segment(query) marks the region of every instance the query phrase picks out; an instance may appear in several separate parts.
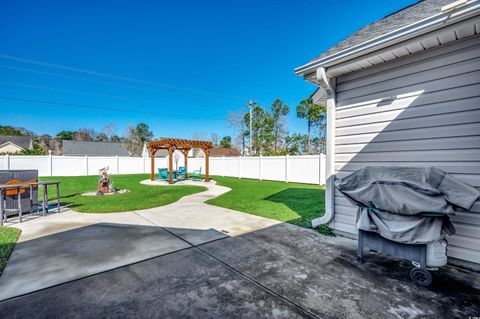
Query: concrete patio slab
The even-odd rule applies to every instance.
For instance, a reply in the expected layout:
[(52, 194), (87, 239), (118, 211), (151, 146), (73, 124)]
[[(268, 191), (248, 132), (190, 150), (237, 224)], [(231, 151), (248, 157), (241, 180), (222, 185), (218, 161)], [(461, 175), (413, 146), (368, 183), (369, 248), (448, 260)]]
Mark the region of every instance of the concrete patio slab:
[(480, 274), (451, 267), (447, 267), (435, 273), (432, 286), (426, 288), (417, 286), (410, 280), (409, 271), (414, 267), (409, 263), (374, 254), (367, 254), (365, 264), (357, 264), (356, 259), (356, 243), (348, 239), (321, 236), (314, 231), (287, 224), (281, 224), (237, 237), (201, 245), (200, 248), (281, 295), (308, 310), (320, 318), (432, 318), (466, 318), (478, 316), (480, 312)]
[(165, 227), (164, 229), (179, 237), (183, 240), (194, 246), (206, 243), (220, 239), (228, 237), (229, 236), (214, 229), (197, 229), (179, 228)]
[(46, 216), (32, 215), (26, 215), (23, 222), (19, 224), (17, 218), (10, 218), (6, 226), (14, 227), (22, 230), (21, 236), (18, 242), (26, 241), (37, 238), (90, 225), (106, 222), (114, 224), (139, 225), (149, 226), (153, 224), (133, 212), (110, 213), (106, 214), (82, 213), (78, 213), (68, 209), (63, 209), (63, 213), (53, 213)]
[(38, 238), (23, 241), (17, 244), (5, 270), (0, 279), (0, 301), (34, 291), (42, 289), (125, 265), (190, 247), (186, 242), (181, 240), (159, 227), (149, 226), (99, 223), (69, 230)]
[(0, 312), (3, 318), (53, 318), (57, 317), (68, 318), (276, 318), (280, 319), (309, 318), (308, 314), (291, 304), (271, 294), (212, 258), (193, 248), (108, 272), (4, 302), (0, 304)]
[(227, 209), (202, 203), (176, 203), (175, 206), (166, 206), (139, 211), (135, 211), (138, 215), (143, 217), (155, 225), (168, 228), (198, 229), (201, 230), (214, 229), (230, 236), (236, 236), (253, 231), (281, 223), (273, 220)]
[(239, 236), (226, 238), (99, 274), (5, 301), (0, 303), (0, 313), (5, 314), (5, 318), (49, 318), (61, 316), (71, 318), (111, 318), (126, 317), (149, 318), (370, 318), (466, 318), (478, 316), (480, 297), (480, 280), (477, 273), (448, 267), (435, 274), (433, 285), (427, 288), (415, 286), (408, 277), (409, 264), (369, 253), (365, 264), (360, 265), (355, 262), (355, 245), (351, 240), (321, 236), (313, 231), (286, 224), (281, 224)]

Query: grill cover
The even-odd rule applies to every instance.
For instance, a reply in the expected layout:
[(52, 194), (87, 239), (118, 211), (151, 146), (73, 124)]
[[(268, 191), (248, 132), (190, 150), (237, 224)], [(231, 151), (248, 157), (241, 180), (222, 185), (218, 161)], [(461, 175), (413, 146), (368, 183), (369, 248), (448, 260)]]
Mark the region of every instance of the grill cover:
[(398, 242), (413, 244), (430, 243), (456, 232), (450, 218), (456, 211), (473, 212), (480, 213), (480, 191), (473, 187), (460, 181), (454, 177), (435, 167), (424, 168), (406, 167), (365, 167), (335, 182), (336, 187), (354, 205), (358, 207), (356, 219), (356, 228), (368, 231), (375, 231), (385, 238)]

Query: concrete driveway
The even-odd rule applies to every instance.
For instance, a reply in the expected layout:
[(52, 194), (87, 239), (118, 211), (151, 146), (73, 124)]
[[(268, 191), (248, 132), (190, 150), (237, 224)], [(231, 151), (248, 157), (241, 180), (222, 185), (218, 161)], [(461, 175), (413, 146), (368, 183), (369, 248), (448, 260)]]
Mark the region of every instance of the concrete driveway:
[(69, 212), (31, 220), (22, 224), (23, 234), (0, 280), (0, 312), (3, 318), (122, 318), (127, 317), (152, 318), (441, 318), (480, 316), (480, 279), (478, 274), (447, 266), (436, 274), (433, 283), (429, 288), (417, 287), (408, 278), (409, 264), (370, 254), (362, 266), (355, 262), (355, 244), (351, 240), (322, 236), (314, 231), (205, 204), (202, 201), (229, 190), (215, 185), (209, 185), (209, 191), (185, 197), (177, 203), (149, 210), (117, 214), (80, 214)]

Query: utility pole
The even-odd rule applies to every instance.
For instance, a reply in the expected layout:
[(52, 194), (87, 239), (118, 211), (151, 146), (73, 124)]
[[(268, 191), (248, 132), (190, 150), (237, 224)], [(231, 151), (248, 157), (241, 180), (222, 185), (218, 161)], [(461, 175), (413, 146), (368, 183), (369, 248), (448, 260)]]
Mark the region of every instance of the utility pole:
[(256, 104), (257, 103), (251, 100), (250, 100), (249, 104), (244, 105), (247, 107), (249, 107), (250, 120), (249, 127), (249, 135), (250, 133), (249, 142), (249, 153), (250, 157), (252, 155), (253, 141), (253, 130), (252, 126), (253, 118), (253, 111), (252, 113), (253, 108)]

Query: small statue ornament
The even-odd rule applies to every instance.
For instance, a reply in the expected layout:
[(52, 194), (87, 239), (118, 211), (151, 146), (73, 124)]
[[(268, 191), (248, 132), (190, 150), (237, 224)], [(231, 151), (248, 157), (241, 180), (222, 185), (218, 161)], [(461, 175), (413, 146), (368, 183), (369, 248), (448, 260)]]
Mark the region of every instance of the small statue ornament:
[(112, 184), (110, 181), (110, 175), (108, 172), (109, 167), (106, 167), (99, 170), (100, 174), (100, 179), (99, 177), (98, 184), (97, 195), (102, 195), (114, 191), (113, 188)]

